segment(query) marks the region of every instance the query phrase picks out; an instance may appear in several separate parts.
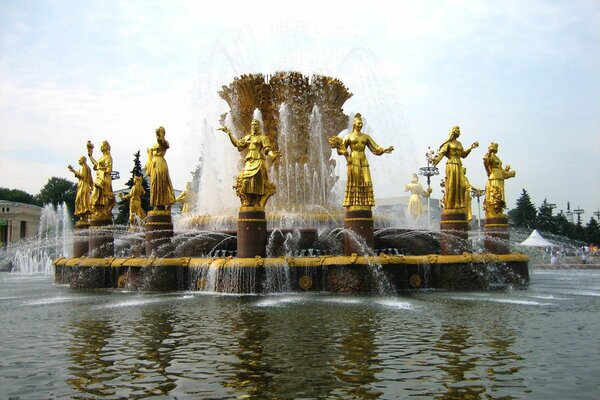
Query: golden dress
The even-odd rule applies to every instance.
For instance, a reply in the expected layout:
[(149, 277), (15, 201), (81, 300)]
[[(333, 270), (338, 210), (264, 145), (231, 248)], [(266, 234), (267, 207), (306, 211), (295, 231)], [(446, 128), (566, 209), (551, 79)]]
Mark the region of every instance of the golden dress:
[(489, 151), (484, 158), (484, 166), (488, 175), (488, 180), (486, 184), (484, 206), (487, 212), (491, 212), (492, 206), (494, 202), (501, 201), (500, 209), (504, 208), (506, 204), (504, 180), (515, 176), (515, 171), (506, 170), (502, 168), (502, 162), (497, 155), (495, 151), (493, 152)]
[(460, 141), (453, 139), (446, 142), (440, 147), (435, 164), (441, 160), (444, 156), (448, 159), (445, 170), (445, 199), (444, 206), (446, 210), (465, 208), (465, 200), (466, 180), (463, 171), (461, 158), (465, 158), (470, 153), (471, 149), (465, 150)]
[(375, 206), (373, 188), (368, 161), (365, 152), (365, 148), (368, 147), (374, 155), (380, 155), (384, 153), (385, 149), (381, 147), (367, 134), (354, 131), (342, 139), (342, 149), (350, 148), (350, 152), (347, 156), (347, 181), (343, 206), (345, 207), (354, 206)]
[(427, 197), (428, 193), (423, 189), (422, 185), (417, 182), (412, 182), (405, 185), (404, 190), (406, 191), (410, 191), (411, 193), (407, 207), (410, 215), (416, 218), (422, 215), (423, 213), (422, 197)]
[(91, 198), (91, 203), (94, 209), (94, 212), (99, 215), (105, 213), (109, 213), (111, 208), (114, 203), (114, 196), (112, 186), (112, 179), (111, 175), (113, 162), (111, 154), (106, 151), (94, 164), (94, 170), (96, 170), (96, 176)]
[(84, 217), (92, 212), (91, 194), (93, 182), (91, 174), (91, 170), (88, 165), (84, 163), (79, 171), (74, 171), (74, 174), (78, 179), (76, 195), (74, 216)]
[(149, 156), (146, 166), (146, 172), (150, 179), (150, 203), (152, 207), (165, 206), (169, 206), (175, 202), (175, 197), (173, 187), (171, 182), (167, 163), (164, 157), (169, 145), (168, 141), (158, 136), (157, 143), (148, 150)]
[(245, 159), (245, 164), (237, 179), (237, 190), (242, 193), (263, 196), (266, 192), (266, 186), (268, 182), (268, 178), (266, 161), (264, 153), (268, 153), (271, 149), (271, 144), (269, 138), (263, 134), (254, 135), (248, 134), (238, 141), (236, 146), (239, 151), (248, 150)]

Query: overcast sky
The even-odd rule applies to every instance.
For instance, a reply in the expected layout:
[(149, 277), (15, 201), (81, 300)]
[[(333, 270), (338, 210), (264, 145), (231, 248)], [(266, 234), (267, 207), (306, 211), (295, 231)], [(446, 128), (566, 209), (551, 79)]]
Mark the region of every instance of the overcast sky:
[[(452, 125), (461, 125), (463, 145), (479, 140), (480, 145), (465, 162), (471, 184), (484, 188), (486, 178), (481, 160), (491, 140), (499, 143), (499, 157), (517, 171), (517, 176), (506, 183), (508, 205), (512, 208), (524, 187), (538, 206), (546, 198), (564, 211), (568, 202), (585, 210), (585, 223), (600, 206), (600, 1), (350, 1), (336, 2), (304, 0), (300, 2), (264, 1), (0, 1), (0, 186), (38, 193), (51, 175), (75, 180), (66, 168), (84, 154), (88, 138), (97, 145), (106, 138), (111, 143), (115, 169), (124, 177), (114, 185), (120, 189), (128, 178), (134, 151), (147, 149), (154, 141), (154, 129), (164, 125), (171, 145), (167, 158), (175, 187), (182, 190), (203, 150), (209, 168), (226, 168), (221, 157), (239, 157), (222, 135), (212, 135), (220, 114), (228, 109), (216, 92), (239, 74), (255, 72), (270, 73), (283, 69), (332, 75), (342, 80), (354, 95), (344, 106), (345, 113), (362, 112), (373, 137), (380, 145), (396, 147), (394, 154), (370, 158), (377, 198), (405, 195), (401, 188), (424, 162), (426, 147), (436, 148), (445, 140)], [(230, 182), (223, 182), (231, 202), (236, 200)], [(439, 197), (439, 177), (434, 180), (434, 197)]]

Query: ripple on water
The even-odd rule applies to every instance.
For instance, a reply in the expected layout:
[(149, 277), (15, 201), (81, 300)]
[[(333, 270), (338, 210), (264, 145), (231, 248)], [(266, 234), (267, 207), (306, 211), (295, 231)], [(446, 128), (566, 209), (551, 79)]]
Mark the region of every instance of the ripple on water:
[(522, 305), (545, 306), (556, 305), (553, 303), (549, 303), (530, 300), (518, 299), (495, 298), (493, 297), (485, 297), (455, 296), (449, 296), (448, 298), (453, 300), (470, 301), (483, 302), (496, 303), (509, 304)]

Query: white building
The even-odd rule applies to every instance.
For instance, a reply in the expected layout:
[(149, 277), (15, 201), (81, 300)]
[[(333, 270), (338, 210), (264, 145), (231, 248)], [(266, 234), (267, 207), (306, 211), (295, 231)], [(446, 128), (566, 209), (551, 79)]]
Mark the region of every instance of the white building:
[(4, 200), (0, 200), (0, 247), (8, 243), (12, 243), (34, 236), (38, 230), (42, 208), (38, 206)]

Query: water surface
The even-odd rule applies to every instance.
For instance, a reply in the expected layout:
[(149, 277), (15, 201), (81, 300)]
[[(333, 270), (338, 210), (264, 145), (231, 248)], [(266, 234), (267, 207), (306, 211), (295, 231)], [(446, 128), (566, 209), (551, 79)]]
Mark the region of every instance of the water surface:
[(385, 297), (320, 294), (284, 294), (265, 296), (236, 296), (188, 292), (166, 293), (133, 293), (114, 291), (81, 291), (52, 285), (51, 277), (0, 273), (0, 398), (24, 399), (87, 398), (318, 399), (600, 399), (600, 271), (532, 271), (529, 289), (491, 292), (463, 292), (425, 291)]

